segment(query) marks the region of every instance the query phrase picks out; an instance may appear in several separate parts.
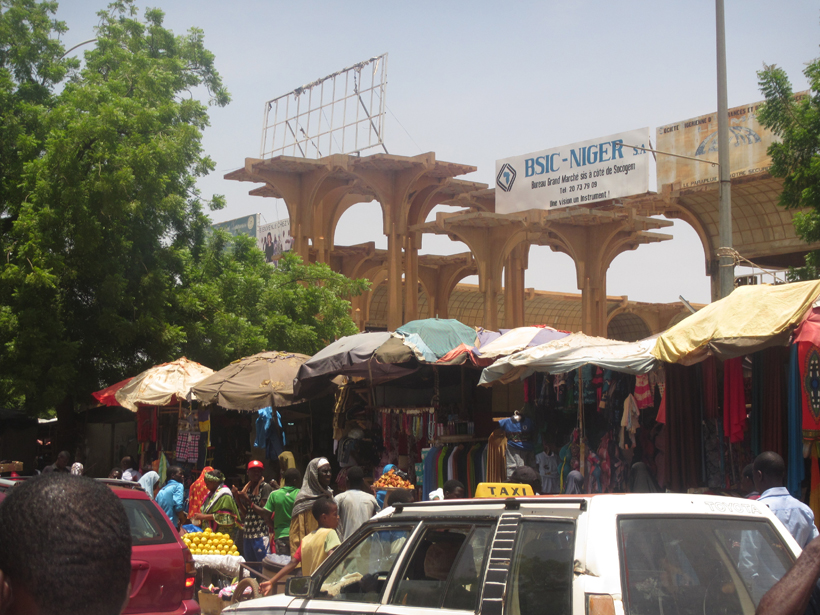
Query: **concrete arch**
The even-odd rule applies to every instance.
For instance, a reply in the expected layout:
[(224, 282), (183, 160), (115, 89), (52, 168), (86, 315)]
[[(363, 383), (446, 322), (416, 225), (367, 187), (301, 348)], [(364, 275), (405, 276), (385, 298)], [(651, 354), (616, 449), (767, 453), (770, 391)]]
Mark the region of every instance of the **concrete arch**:
[(642, 317), (637, 314), (630, 312), (621, 312), (610, 318), (607, 327), (607, 337), (611, 339), (630, 342), (637, 341), (649, 336), (652, 332), (650, 327)]

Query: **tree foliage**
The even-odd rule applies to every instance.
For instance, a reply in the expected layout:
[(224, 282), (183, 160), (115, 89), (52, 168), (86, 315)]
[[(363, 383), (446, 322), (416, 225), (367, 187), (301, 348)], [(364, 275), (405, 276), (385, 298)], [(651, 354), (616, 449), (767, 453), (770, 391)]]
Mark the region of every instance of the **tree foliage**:
[(256, 248), (254, 240), (248, 237), (231, 237), (220, 230), (208, 245), (203, 255), (188, 262), (180, 296), (186, 327), (186, 353), (209, 366), (223, 366), (232, 360), (266, 350), (285, 350), (312, 355), (340, 336), (355, 334), (358, 330), (350, 317), (350, 302), (345, 298), (357, 295), (367, 289), (368, 283), (363, 280), (352, 280), (334, 272), (325, 264), (303, 264), (300, 257), (285, 252), (275, 269), (264, 261), (264, 254)]
[[(31, 0), (0, 0), (0, 240), (4, 256), (0, 271), (0, 404), (23, 403), (33, 414), (70, 400), (84, 399), (94, 390), (182, 354), (216, 368), (245, 354), (268, 349), (315, 351), (322, 341), (352, 330), (344, 296), (361, 291), (362, 283), (349, 282), (320, 267), (306, 266), (289, 257), (281, 271), (272, 271), (248, 242), (211, 234), (206, 210), (224, 206), (222, 197), (205, 202), (196, 188), (196, 179), (214, 170), (214, 162), (202, 151), (202, 131), (209, 125), (208, 105), (226, 106), (230, 99), (199, 29), (178, 36), (163, 26), (163, 12), (149, 8), (141, 18), (132, 0), (117, 0), (99, 14), (95, 46), (84, 53), (83, 63), (65, 58), (60, 36), (67, 28), (53, 19), (56, 3)], [(294, 280), (321, 277), (322, 283), (294, 284)]]
[[(806, 96), (795, 95), (790, 81), (784, 70), (774, 65), (768, 66), (758, 73), (759, 84), (766, 101), (760, 111), (759, 118), (762, 125), (769, 129), (781, 139), (770, 146), (768, 152), (772, 160), (770, 174), (784, 179), (783, 188), (780, 198), (780, 205), (788, 209), (809, 209), (794, 213), (794, 224), (798, 236), (807, 242), (812, 243), (820, 241), (820, 59), (814, 59), (803, 71), (809, 82), (811, 92)], [(812, 252), (806, 256), (806, 266), (790, 271), (791, 279), (811, 279), (820, 277), (820, 253)]]

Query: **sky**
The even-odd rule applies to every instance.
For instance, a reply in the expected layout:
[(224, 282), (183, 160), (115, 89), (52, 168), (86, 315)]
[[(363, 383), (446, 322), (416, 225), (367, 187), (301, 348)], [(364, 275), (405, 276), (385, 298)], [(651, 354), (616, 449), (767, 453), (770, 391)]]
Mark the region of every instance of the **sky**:
[[(438, 160), (476, 166), (478, 171), (459, 178), (494, 185), (495, 160), (646, 127), (653, 136), (659, 126), (716, 111), (715, 2), (708, 0), (622, 0), (608, 3), (599, 0), (490, 2), (418, 1), (412, 3), (251, 0), (170, 0), (137, 2), (141, 8), (158, 7), (166, 13), (165, 25), (179, 35), (193, 26), (204, 30), (206, 47), (215, 54), (217, 68), (233, 99), (226, 108), (211, 108), (211, 127), (204, 133), (203, 146), (216, 163), (216, 171), (198, 182), (203, 197), (224, 193), (229, 206), (211, 214), (215, 223), (259, 212), (266, 223), (288, 216), (283, 201), (247, 195), (255, 185), (224, 180), (223, 175), (244, 165), (245, 157), (259, 158), (265, 102), (370, 57), (388, 53), (385, 142), (389, 153), (408, 156), (434, 151)], [(820, 5), (815, 1), (725, 0), (729, 108), (762, 100), (755, 74), (767, 63), (785, 68), (796, 91), (806, 89), (805, 63), (817, 57), (820, 40)], [(616, 257), (608, 272), (607, 293), (645, 302), (710, 302), (709, 279), (705, 274), (703, 249), (693, 229), (680, 220), (664, 232), (674, 236), (672, 241), (644, 246)], [(568, 256), (535, 246), (531, 248), (525, 286), (548, 291), (577, 292), (574, 264)], [(377, 248), (386, 248), (378, 203), (356, 205), (341, 216), (335, 242), (343, 246), (375, 240)], [(62, 0), (56, 16), (70, 27), (63, 40), (67, 48), (93, 37), (103, 0)], [(466, 245), (439, 236), (425, 235), (421, 253), (446, 254), (467, 251)]]

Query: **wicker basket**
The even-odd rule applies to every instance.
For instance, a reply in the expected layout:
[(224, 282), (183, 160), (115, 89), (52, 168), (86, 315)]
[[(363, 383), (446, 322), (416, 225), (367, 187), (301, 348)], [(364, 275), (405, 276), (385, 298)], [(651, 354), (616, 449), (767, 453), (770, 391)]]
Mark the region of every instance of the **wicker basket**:
[(198, 599), (202, 615), (219, 615), (230, 602), (223, 601), (219, 595), (200, 590), (198, 595)]

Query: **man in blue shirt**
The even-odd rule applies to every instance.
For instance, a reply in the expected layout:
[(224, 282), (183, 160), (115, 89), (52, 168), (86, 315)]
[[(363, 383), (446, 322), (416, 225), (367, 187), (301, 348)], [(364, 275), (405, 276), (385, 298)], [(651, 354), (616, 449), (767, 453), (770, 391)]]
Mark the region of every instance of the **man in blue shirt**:
[(814, 523), (814, 514), (810, 507), (790, 495), (789, 491), (783, 486), (786, 470), (784, 461), (780, 455), (774, 452), (768, 451), (761, 454), (754, 460), (753, 475), (755, 490), (761, 494), (757, 501), (768, 506), (772, 512), (784, 525), (801, 548), (805, 549), (809, 542), (820, 535)]
[(174, 526), (178, 528), (181, 514), (183, 511), (184, 495), (183, 480), (183, 472), (181, 468), (177, 466), (171, 466), (168, 471), (168, 479), (166, 483), (156, 496), (156, 502), (170, 520)]

